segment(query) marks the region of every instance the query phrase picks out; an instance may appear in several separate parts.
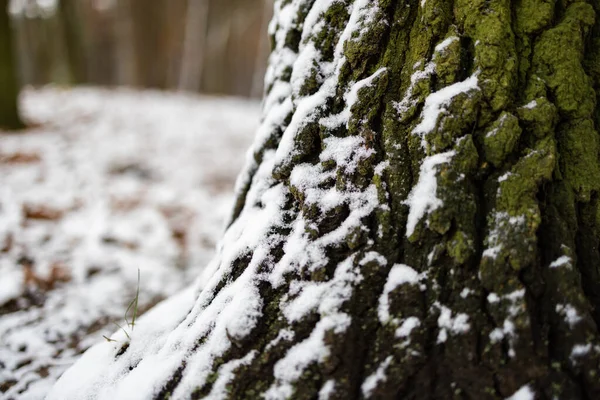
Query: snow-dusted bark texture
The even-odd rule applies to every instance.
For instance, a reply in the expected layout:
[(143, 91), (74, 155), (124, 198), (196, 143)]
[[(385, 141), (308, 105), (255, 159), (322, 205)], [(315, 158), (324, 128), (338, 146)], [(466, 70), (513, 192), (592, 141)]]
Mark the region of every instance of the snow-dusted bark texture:
[[(504, 0), (277, 0), (271, 30), (273, 47), (267, 79), (264, 118), (245, 171), (238, 183), (239, 197), (231, 223), (193, 307), (182, 312), (181, 321), (149, 346), (136, 346), (136, 337), (103, 358), (110, 364), (95, 368), (89, 385), (71, 395), (133, 395), (127, 398), (330, 399), (387, 398), (412, 399), (600, 399), (600, 251), (600, 176), (597, 97), (600, 92), (600, 7), (599, 1)], [(65, 398), (78, 375), (77, 366), (57, 386), (53, 398)], [(91, 354), (84, 365), (96, 365)]]

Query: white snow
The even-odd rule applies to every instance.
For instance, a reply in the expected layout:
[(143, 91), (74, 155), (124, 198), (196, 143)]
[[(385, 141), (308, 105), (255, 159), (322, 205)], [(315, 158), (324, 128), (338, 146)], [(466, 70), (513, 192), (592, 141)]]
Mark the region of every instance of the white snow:
[(446, 111), (446, 107), (450, 104), (451, 100), (458, 95), (478, 88), (478, 73), (476, 73), (465, 80), (445, 87), (431, 94), (426, 98), (424, 107), (421, 116), (421, 122), (413, 129), (412, 133), (420, 136), (424, 139), (425, 135), (433, 131), (440, 115)]
[[(160, 304), (141, 317), (136, 328), (131, 334), (128, 352), (135, 354), (134, 360), (122, 357), (115, 359), (115, 353), (128, 341), (122, 331), (117, 331), (111, 337), (118, 341), (114, 343), (102, 341), (94, 346), (78, 359), (77, 368), (70, 368), (61, 376), (57, 386), (53, 388), (47, 398), (61, 400), (70, 398), (72, 393), (80, 393), (80, 398), (114, 398), (119, 394), (122, 398), (135, 399), (141, 399), (150, 397), (154, 390), (159, 390), (161, 385), (160, 374), (166, 369), (173, 369), (177, 367), (175, 358), (166, 351), (152, 361), (162, 366), (153, 370), (150, 360), (146, 359), (136, 366), (136, 374), (128, 376), (129, 382), (133, 384), (128, 388), (120, 383), (118, 379), (124, 369), (136, 364), (142, 354), (150, 349), (156, 350), (165, 344), (169, 337), (169, 333), (183, 320), (194, 302), (194, 289), (191, 287), (179, 293)], [(94, 389), (93, 395), (84, 394), (91, 384)], [(105, 364), (110, 364), (114, 369), (104, 369)], [(104, 382), (111, 382), (107, 386)]]
[(345, 93), (344, 98), (346, 102), (345, 108), (339, 114), (320, 119), (321, 124), (330, 129), (334, 129), (342, 125), (346, 125), (348, 128), (348, 123), (351, 117), (351, 109), (358, 100), (358, 91), (364, 88), (372, 86), (372, 82), (381, 74), (386, 71), (386, 68), (381, 68), (368, 77), (355, 83), (352, 83), (350, 89)]
[[(324, 362), (329, 357), (331, 336), (343, 335), (353, 321), (342, 308), (363, 279), (361, 271), (366, 265), (386, 267), (389, 263), (382, 255), (355, 253), (336, 265), (330, 265), (326, 249), (338, 246), (366, 228), (364, 220), (382, 206), (375, 185), (356, 187), (349, 181), (344, 191), (331, 182), (338, 176), (355, 172), (359, 162), (373, 155), (364, 139), (334, 137), (325, 131), (322, 137), (325, 148), (320, 161), (329, 161), (333, 168), (325, 169), (322, 162), (295, 164), (295, 157), (302, 150), (295, 140), (308, 123), (320, 124), (322, 109), (337, 92), (340, 71), (346, 62), (343, 52), (346, 41), (361, 39), (362, 28), (376, 13), (374, 3), (368, 0), (356, 1), (349, 9), (349, 20), (336, 45), (332, 62), (321, 62), (319, 52), (312, 48), (307, 30), (325, 29), (323, 24), (304, 25), (305, 31), (297, 53), (286, 46), (285, 39), (289, 30), (297, 28), (297, 18), (306, 5), (306, 0), (293, 0), (284, 4), (277, 2), (270, 30), (275, 36), (275, 44), (266, 78), (266, 86), (270, 89), (263, 104), (263, 119), (252, 149), (247, 153), (244, 171), (237, 183), (238, 194), (249, 187), (241, 210), (226, 231), (196, 290), (196, 302), (186, 305), (183, 319), (151, 347), (134, 335), (128, 350), (115, 360), (115, 349), (103, 348), (88, 357), (97, 361), (92, 374), (81, 377), (81, 386), (74, 390), (68, 380), (61, 380), (55, 387), (49, 400), (94, 397), (140, 399), (161, 387), (176, 371), (182, 360), (187, 360), (178, 385), (171, 398), (185, 398), (196, 388), (203, 385), (216, 368), (215, 361), (254, 330), (263, 312), (259, 289), (266, 283), (277, 289), (288, 288), (279, 305), (285, 319), (291, 323), (315, 314), (320, 317), (309, 337), (293, 344), (287, 343), (295, 334), (289, 329), (268, 344), (289, 349), (274, 365), (274, 381), (265, 394), (266, 398), (278, 399), (293, 396), (293, 385), (309, 367)], [(309, 231), (320, 228), (305, 212), (291, 213), (285, 208), (291, 197), (302, 210), (309, 207), (322, 213), (341, 205), (349, 211), (345, 220), (332, 230), (315, 238)], [(371, 76), (343, 87), (345, 104), (342, 112), (329, 122), (348, 127), (360, 89), (368, 86), (385, 70), (380, 70)], [(317, 92), (307, 96), (299, 96), (300, 81), (316, 63), (319, 69)], [(274, 178), (274, 171), (283, 166), (293, 166), (289, 180), (292, 190), (284, 183)], [(231, 371), (255, 355), (247, 354), (225, 366), (224, 386)], [(323, 281), (306, 281), (303, 273), (324, 272), (324, 266), (332, 267)], [(306, 17), (316, 21), (330, 3), (322, 2)], [(231, 274), (242, 258), (248, 261), (236, 277)], [(277, 260), (273, 259), (273, 249), (282, 246), (284, 255)], [(293, 83), (286, 82), (285, 74), (292, 69)], [(333, 383), (323, 386), (325, 395), (332, 390)], [(293, 115), (286, 127), (285, 122), (293, 111)], [(145, 374), (153, 379), (138, 379)], [(259, 157), (255, 157), (256, 150), (262, 150)]]
[(555, 308), (556, 312), (565, 318), (565, 322), (567, 322), (572, 329), (582, 318), (577, 312), (577, 311), (572, 305), (568, 304), (557, 304)]
[[(419, 99), (413, 97), (417, 84), (422, 81), (431, 77), (435, 74), (436, 60), (440, 55), (444, 53), (449, 46), (460, 38), (452, 36), (445, 39), (436, 46), (430, 61), (425, 64), (423, 70), (416, 70), (422, 66), (425, 60), (419, 60), (413, 64), (412, 69), (416, 71), (411, 74), (410, 83), (403, 96), (400, 102), (394, 104), (401, 120), (405, 116), (412, 107), (418, 105)], [(446, 96), (450, 94), (450, 91), (458, 89), (463, 82), (454, 87), (454, 89), (447, 89), (445, 93), (441, 91), (436, 94), (429, 95), (434, 97), (430, 100), (430, 110), (431, 112), (432, 100), (440, 99), (440, 96)], [(424, 133), (423, 136), (422, 144), (425, 149), (426, 143), (424, 137)], [(468, 79), (465, 83), (472, 84)], [(422, 0), (422, 5), (425, 5), (425, 0)], [(435, 121), (433, 121), (434, 126), (437, 120), (437, 116)], [(426, 123), (430, 124), (431, 120)], [(446, 98), (447, 101), (452, 100)], [(428, 115), (431, 117), (431, 113)]]
[(335, 311), (340, 308), (343, 302), (349, 299), (352, 292), (352, 286), (360, 283), (363, 279), (359, 272), (354, 268), (352, 259), (348, 259), (338, 265), (334, 276), (331, 280), (324, 282), (293, 281), (290, 287), (289, 294), (294, 295), (299, 294), (295, 298), (288, 302), (284, 300), (282, 306), (284, 315), (291, 322), (297, 321), (308, 315), (313, 310), (318, 309), (321, 314), (326, 315)]
[(354, 173), (360, 160), (366, 159), (374, 153), (374, 149), (366, 149), (364, 146), (364, 140), (362, 137), (354, 136), (350, 136), (342, 138), (332, 137), (324, 138), (325, 149), (319, 154), (319, 159), (322, 161), (332, 160), (336, 162), (336, 165), (345, 165), (344, 171), (349, 174)]
[(453, 313), (451, 309), (436, 302), (434, 306), (440, 310), (440, 314), (437, 322), (440, 329), (437, 340), (437, 344), (446, 342), (448, 336), (448, 332), (455, 334), (458, 334), (468, 332), (470, 328), (470, 324), (468, 322), (469, 318), (467, 314), (463, 313)]
[(565, 255), (564, 255), (550, 263), (549, 268), (557, 268), (563, 266), (571, 266), (572, 261), (570, 257)]
[(536, 107), (537, 107), (537, 102), (538, 101), (534, 100), (529, 103), (526, 105), (522, 107), (528, 109), (532, 109)]
[[(401, 118), (410, 108), (416, 104), (416, 100), (413, 97), (414, 91), (417, 84), (421, 81), (430, 77), (435, 71), (435, 62), (430, 62), (426, 64), (424, 69), (416, 71), (412, 74), (410, 80), (410, 84), (405, 93), (401, 101), (395, 104), (396, 109)], [(419, 61), (413, 65), (413, 69), (419, 68), (423, 63)]]
[(393, 359), (393, 356), (388, 356), (378, 367), (376, 371), (372, 374), (367, 377), (361, 386), (362, 393), (365, 398), (370, 398), (377, 385), (387, 380), (386, 370)]
[(498, 245), (485, 249), (482, 254), (482, 257), (487, 258), (491, 258), (495, 259), (498, 255), (502, 249), (502, 245)]
[(500, 297), (495, 293), (489, 293), (487, 297), (487, 301), (490, 303), (496, 303), (500, 301)]
[(334, 392), (335, 386), (335, 381), (331, 379), (327, 381), (326, 381), (319, 392), (319, 396), (318, 399), (321, 400), (328, 400)]
[(571, 360), (581, 356), (588, 354), (592, 347), (591, 343), (587, 343), (589, 344), (578, 344), (574, 346), (573, 347), (570, 356)]
[[(275, 160), (277, 165), (287, 163), (298, 153), (295, 144), (296, 138), (302, 129), (309, 123), (317, 118), (318, 111), (326, 105), (327, 99), (335, 95), (340, 71), (346, 60), (343, 54), (344, 44), (351, 39), (353, 34), (360, 34), (362, 28), (369, 20), (375, 11), (376, 6), (368, 0), (360, 0), (352, 4), (348, 22), (337, 43), (334, 52), (334, 59), (329, 63), (321, 62), (320, 66), (323, 73), (323, 82), (318, 91), (312, 95), (296, 98), (294, 102), (295, 109), (291, 121), (285, 129), (278, 146)], [(320, 55), (316, 52), (311, 52), (307, 55), (303, 54), (298, 65), (294, 65), (298, 57), (298, 53), (284, 57), (282, 53), (286, 52), (285, 41), (286, 30), (295, 25), (291, 20), (298, 14), (303, 1), (297, 0), (289, 3), (281, 10), (276, 6), (275, 15), (271, 24), (274, 28), (278, 24), (284, 28), (277, 31), (276, 46), (270, 61), (265, 81), (267, 86), (274, 81), (276, 76), (281, 76), (285, 70), (293, 65), (301, 70), (297, 75), (302, 76), (313, 62), (318, 62)], [(373, 75), (358, 82), (353, 82), (345, 94), (346, 105), (344, 109), (339, 115), (319, 121), (325, 125), (338, 126), (348, 123), (351, 109), (357, 99), (357, 94), (360, 89), (371, 84), (374, 79), (386, 69), (377, 70)], [(311, 19), (325, 11), (331, 3), (327, 2), (317, 7), (311, 15)], [(300, 54), (304, 53), (306, 47), (312, 45), (306, 40), (301, 42), (299, 50)], [(313, 29), (313, 35), (315, 27), (304, 24), (305, 29)], [(280, 21), (285, 14), (284, 22)]]
[[(127, 90), (106, 90), (87, 88), (64, 90), (50, 87), (40, 90), (25, 90), (20, 106), (34, 127), (18, 134), (0, 133), (0, 248), (0, 309), (12, 300), (17, 311), (0, 313), (0, 384), (16, 381), (4, 394), (7, 398), (42, 399), (58, 376), (73, 363), (79, 354), (115, 330), (114, 321), (120, 323), (136, 341), (144, 328), (137, 323), (133, 333), (123, 320), (124, 312), (136, 292), (138, 267), (141, 273), (139, 305), (142, 310), (177, 292), (194, 281), (214, 253), (215, 240), (221, 233), (232, 204), (231, 188), (241, 164), (239, 156), (247, 146), (258, 122), (259, 104), (245, 101)], [(31, 258), (32, 266), (21, 266), (16, 262), (23, 256)], [(112, 352), (115, 344), (104, 342), (102, 346)], [(114, 337), (126, 339), (122, 331)]]
[[(499, 121), (499, 126), (486, 133), (486, 138), (492, 137), (493, 136), (497, 134), (498, 132), (502, 127), (504, 123), (507, 119), (508, 118), (508, 114), (503, 114)], [(500, 180), (500, 179), (497, 181), (501, 182), (506, 179)], [(510, 172), (508, 172), (504, 175), (509, 174), (510, 174)]]
[(455, 36), (450, 36), (444, 40), (435, 47), (435, 51), (439, 53), (443, 53), (452, 43), (459, 40), (459, 37)]
[(496, 328), (491, 332), (489, 336), (492, 343), (495, 343), (500, 341), (506, 337), (513, 338), (515, 337), (515, 329), (514, 324), (511, 320), (507, 319), (503, 321), (503, 326), (500, 328)]
[(381, 323), (385, 323), (389, 321), (390, 317), (389, 308), (390, 307), (389, 300), (389, 294), (400, 285), (407, 284), (417, 284), (420, 278), (419, 274), (411, 267), (403, 264), (395, 264), (391, 268), (384, 286), (383, 292), (379, 299), (378, 310), (378, 316)]
[(278, 399), (290, 397), (293, 391), (291, 383), (299, 378), (302, 374), (307, 366), (314, 362), (320, 361), (324, 361), (330, 353), (329, 349), (324, 343), (324, 336), (326, 331), (332, 331), (337, 333), (342, 332), (347, 329), (350, 324), (350, 318), (347, 314), (339, 313), (324, 317), (317, 324), (307, 339), (297, 344), (288, 351), (284, 357), (275, 364), (274, 370), (274, 374), (276, 381), (265, 394), (265, 399)]
[(395, 337), (400, 338), (405, 338), (409, 336), (413, 330), (421, 325), (419, 318), (412, 316), (405, 319), (395, 332)]
[(505, 181), (510, 178), (509, 177), (513, 175), (513, 173), (509, 171), (505, 173), (498, 178), (498, 182), (500, 183)]
[(227, 388), (227, 384), (231, 382), (235, 377), (234, 372), (236, 369), (242, 366), (247, 365), (256, 357), (257, 353), (256, 351), (252, 351), (240, 359), (231, 361), (221, 366), (218, 371), (218, 377), (207, 397), (208, 398), (216, 400), (225, 399), (229, 397), (229, 394)]
[(312, 42), (309, 42), (299, 53), (293, 65), (292, 73), (290, 81), (294, 95), (299, 96), (300, 89), (311, 75), (311, 71), (320, 63), (320, 54), (317, 50)]
[(525, 289), (523, 288), (505, 294), (499, 295), (495, 293), (490, 293), (487, 298), (488, 303), (497, 307), (507, 307), (508, 315), (503, 322), (501, 326), (497, 327), (490, 332), (489, 337), (492, 344), (497, 343), (505, 339), (507, 339), (509, 349), (508, 350), (508, 354), (511, 358), (515, 356), (514, 343), (517, 338), (516, 333), (514, 319), (526, 311), (525, 302)]
[(522, 386), (519, 390), (509, 397), (504, 400), (535, 400), (535, 394), (531, 388), (530, 385), (524, 385), (526, 386)]
[[(525, 224), (526, 220), (524, 215), (516, 216), (511, 216), (507, 213), (502, 211), (494, 213), (494, 220), (493, 227), (486, 239), (487, 247), (482, 254), (482, 257), (495, 259), (500, 253), (502, 251), (504, 238), (502, 236), (506, 234), (505, 232), (515, 229), (521, 229)], [(504, 177), (509, 179), (512, 174), (509, 175), (505, 174)]]
[(448, 152), (436, 154), (425, 158), (421, 165), (418, 182), (411, 191), (405, 203), (409, 208), (409, 213), (407, 221), (406, 234), (407, 237), (411, 237), (419, 221), (428, 213), (430, 213), (443, 205), (442, 201), (437, 196), (437, 167), (450, 161), (455, 154), (454, 150)]

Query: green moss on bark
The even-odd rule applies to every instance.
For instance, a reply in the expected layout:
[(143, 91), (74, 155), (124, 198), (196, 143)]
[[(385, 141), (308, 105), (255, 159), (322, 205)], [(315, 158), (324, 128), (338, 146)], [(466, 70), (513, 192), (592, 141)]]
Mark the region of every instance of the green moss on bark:
[(507, 156), (513, 153), (522, 132), (517, 117), (507, 112), (503, 112), (498, 119), (490, 126), (490, 130), (486, 132), (483, 138), (483, 147), (485, 156), (487, 160), (497, 167), (501, 166)]
[[(598, 133), (598, 53), (592, 49), (600, 34), (593, 7), (585, 1), (555, 3), (543, 0), (436, 0), (401, 2), (383, 0), (366, 3), (366, 12), (357, 20), (360, 28), (343, 47), (346, 62), (341, 66), (336, 89), (305, 118), (294, 139), (293, 155), (274, 170), (273, 181), (290, 189), (285, 211), (290, 222), (299, 216), (306, 221), (305, 237), (318, 241), (344, 223), (351, 210), (347, 203), (324, 211), (308, 202), (303, 188), (290, 186), (290, 173), (298, 164), (317, 165), (332, 173), (318, 188), (357, 192), (374, 187), (379, 205), (355, 227), (324, 248), (325, 264), (286, 272), (281, 288), (261, 287), (265, 302), (262, 319), (255, 330), (215, 361), (213, 374), (224, 363), (258, 350), (259, 354), (249, 365), (237, 369), (228, 393), (231, 399), (261, 397), (277, 379), (272, 372), (291, 347), (308, 339), (323, 316), (315, 311), (292, 323), (283, 315), (282, 305), (301, 293), (288, 287), (292, 281), (326, 283), (336, 274), (339, 263), (351, 257), (362, 278), (348, 287), (350, 295), (341, 307), (353, 320), (346, 330), (327, 329), (323, 334), (328, 355), (305, 366), (291, 385), (291, 398), (315, 398), (324, 385), (333, 382), (331, 398), (349, 399), (367, 397), (360, 387), (370, 377), (384, 375), (370, 395), (374, 398), (508, 398), (527, 384), (539, 398), (599, 398), (598, 353), (573, 356), (578, 344), (600, 346), (597, 324), (600, 319), (600, 284), (591, 283), (598, 277), (600, 217), (600, 171)], [(451, 151), (452, 159), (435, 167), (435, 206), (424, 214), (410, 238), (406, 238), (407, 198), (417, 182), (424, 158)], [(324, 61), (330, 62), (355, 1), (332, 1), (322, 15), (323, 24), (305, 37), (305, 43), (312, 42)], [(424, 103), (431, 94), (476, 75), (478, 87), (446, 100), (431, 131), (419, 136), (412, 131), (422, 120)], [(365, 154), (351, 171), (319, 156), (328, 138), (358, 137)], [(321, 89), (328, 69), (316, 61), (294, 102)], [(299, 50), (303, 18), (316, 3), (309, 1), (288, 35), (288, 48)], [(286, 253), (284, 243), (291, 230), (281, 230), (264, 273)], [(411, 279), (399, 285), (387, 279), (392, 267), (404, 266)], [(357, 101), (347, 110), (347, 95), (353, 84), (371, 76), (372, 81), (356, 92)], [(291, 118), (286, 118), (263, 147), (275, 148)], [(345, 109), (349, 122), (332, 127), (321, 119), (339, 115)], [(570, 260), (559, 268), (549, 266), (563, 258)], [(568, 319), (565, 310), (574, 310), (579, 320)], [(294, 334), (273, 342), (283, 330)], [(209, 381), (203, 393), (211, 390)]]

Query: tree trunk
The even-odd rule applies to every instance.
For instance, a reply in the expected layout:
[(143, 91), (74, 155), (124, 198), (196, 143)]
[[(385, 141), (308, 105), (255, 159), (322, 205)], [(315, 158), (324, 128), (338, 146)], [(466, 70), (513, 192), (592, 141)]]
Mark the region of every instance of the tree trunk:
[(62, 24), (62, 29), (65, 39), (66, 50), (70, 73), (71, 83), (76, 84), (82, 84), (87, 82), (87, 62), (85, 53), (84, 34), (84, 30), (82, 24), (83, 19), (81, 13), (78, 9), (78, 4), (76, 0), (59, 0), (59, 11)]
[[(112, 351), (90, 374), (89, 382), (73, 390), (73, 399), (108, 382), (122, 394), (134, 388), (139, 398), (322, 399), (388, 398), (411, 399), (600, 399), (600, 175), (597, 98), (600, 90), (600, 1), (487, 0), (356, 1), (279, 0), (271, 26), (273, 49), (267, 74), (263, 119), (248, 165), (238, 184), (238, 197), (233, 217), (195, 305), (184, 310), (179, 324), (145, 346), (135, 340)], [(80, 371), (77, 365), (54, 388), (64, 396)], [(152, 326), (161, 322), (159, 311), (148, 316)]]
[(24, 127), (19, 115), (17, 105), (18, 91), (18, 78), (16, 72), (16, 55), (13, 51), (13, 40), (12, 33), (8, 11), (8, 0), (0, 0), (0, 128), (16, 129)]
[(261, 23), (260, 30), (261, 34), (258, 42), (256, 54), (254, 62), (254, 66), (250, 96), (258, 98), (262, 97), (264, 89), (264, 72), (266, 71), (268, 55), (270, 50), (269, 47), (270, 45), (268, 35), (266, 35), (268, 24), (272, 16), (273, 0), (263, 0), (263, 11), (261, 17)]
[(131, 0), (122, 0), (117, 2), (114, 11), (115, 17), (115, 21), (113, 29), (114, 38), (115, 68), (115, 83), (118, 85), (132, 85), (138, 82), (136, 75), (137, 70), (136, 66), (134, 36), (131, 18)]
[(189, 0), (187, 3), (187, 13), (185, 23), (185, 31), (183, 45), (183, 50), (181, 60), (179, 79), (177, 86), (178, 90), (184, 90), (194, 92), (199, 91), (201, 82), (204, 51), (206, 37), (209, 0)]
[(162, 89), (166, 88), (167, 81), (168, 61), (168, 53), (167, 40), (168, 36), (166, 22), (164, 17), (166, 1), (162, 0), (155, 0), (151, 2), (144, 0), (131, 0), (130, 7), (133, 29), (133, 36), (136, 55), (136, 74), (137, 82), (135, 82), (136, 86)]

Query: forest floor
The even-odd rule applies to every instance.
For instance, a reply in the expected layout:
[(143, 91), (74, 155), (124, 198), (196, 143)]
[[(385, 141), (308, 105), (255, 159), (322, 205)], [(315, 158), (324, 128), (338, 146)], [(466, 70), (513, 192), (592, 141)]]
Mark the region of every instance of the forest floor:
[(71, 365), (79, 354), (117, 329), (115, 322), (130, 330), (125, 321), (125, 313), (139, 286), (138, 314), (192, 283), (211, 257), (232, 206), (234, 182), (258, 123), (259, 105), (251, 101), (127, 90), (46, 88), (24, 91), (20, 105), (31, 128), (19, 133), (0, 133), (0, 399), (41, 399), (63, 371)]

